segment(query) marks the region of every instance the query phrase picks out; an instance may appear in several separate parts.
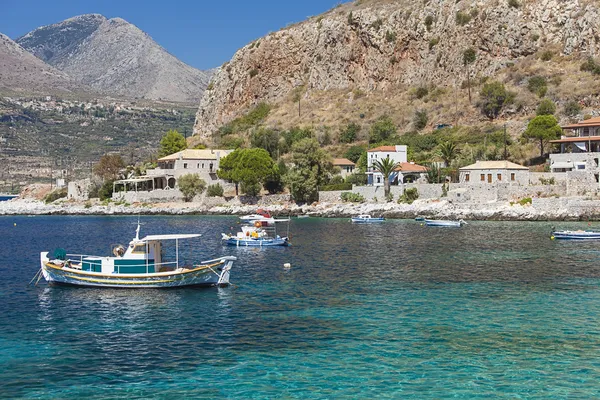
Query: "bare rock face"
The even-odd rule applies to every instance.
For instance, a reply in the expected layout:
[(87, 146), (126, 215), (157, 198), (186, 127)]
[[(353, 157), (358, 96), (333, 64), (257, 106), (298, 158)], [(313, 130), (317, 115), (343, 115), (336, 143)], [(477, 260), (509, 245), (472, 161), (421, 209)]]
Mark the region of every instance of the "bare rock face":
[(80, 84), (61, 71), (47, 64), (34, 56), (5, 35), (0, 34), (0, 91), (27, 94), (37, 94), (74, 93), (85, 90), (84, 86)]
[(198, 102), (210, 78), (210, 74), (191, 67), (178, 60), (155, 42), (145, 33), (135, 26), (120, 18), (107, 19), (99, 14), (91, 14), (71, 18), (60, 23), (39, 28), (18, 39), (17, 42), (37, 56), (80, 81), (102, 92), (122, 96), (183, 102)]
[(511, 6), (504, 0), (455, 1), (433, 0), (426, 3), (414, 0), (388, 2), (371, 0), (343, 5), (327, 13), (266, 36), (242, 48), (214, 76), (211, 87), (201, 99), (193, 133), (205, 138), (221, 126), (260, 102), (276, 103), (289, 96), (295, 87), (302, 86), (308, 90), (357, 89), (367, 92), (391, 90), (396, 87), (432, 84), (447, 86), (460, 84), (466, 78), (462, 52), (470, 47), (477, 51), (477, 59), (470, 69), (473, 76), (491, 76), (498, 70), (543, 48), (552, 47), (567, 55), (576, 52), (596, 55), (600, 47), (598, 18), (600, 14), (597, 7), (588, 2), (554, 0), (522, 1)]

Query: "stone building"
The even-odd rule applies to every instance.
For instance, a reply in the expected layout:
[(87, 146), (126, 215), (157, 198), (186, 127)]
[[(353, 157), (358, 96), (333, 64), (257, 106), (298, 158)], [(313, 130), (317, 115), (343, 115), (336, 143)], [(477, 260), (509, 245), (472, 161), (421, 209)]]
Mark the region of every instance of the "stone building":
[(466, 184), (488, 184), (507, 183), (521, 185), (529, 185), (529, 168), (508, 161), (504, 160), (502, 161), (478, 161), (474, 164), (459, 168), (459, 182)]
[(341, 171), (340, 174), (343, 178), (345, 178), (349, 175), (353, 174), (356, 166), (356, 164), (349, 160), (345, 158), (335, 158), (332, 163), (334, 167), (339, 167)]

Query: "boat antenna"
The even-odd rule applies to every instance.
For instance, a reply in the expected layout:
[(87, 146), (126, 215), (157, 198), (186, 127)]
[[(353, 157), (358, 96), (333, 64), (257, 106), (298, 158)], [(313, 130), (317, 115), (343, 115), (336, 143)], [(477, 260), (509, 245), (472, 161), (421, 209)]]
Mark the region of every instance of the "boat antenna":
[(139, 217), (138, 215), (138, 219), (136, 231), (136, 235), (135, 240), (139, 241), (139, 238), (140, 224), (141, 226), (140, 222)]

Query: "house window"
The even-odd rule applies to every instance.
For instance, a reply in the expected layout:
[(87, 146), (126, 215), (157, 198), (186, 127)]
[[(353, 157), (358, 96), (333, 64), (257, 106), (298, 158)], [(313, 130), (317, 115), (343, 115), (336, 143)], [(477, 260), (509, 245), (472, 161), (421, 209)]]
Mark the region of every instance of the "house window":
[(206, 168), (205, 167), (203, 162), (202, 165), (202, 169)]
[(197, 166), (198, 170), (200, 168), (200, 164), (198, 162)]
[(502, 176), (499, 172), (497, 175), (497, 180), (500, 181), (502, 180)]
[(488, 183), (492, 183), (492, 174), (488, 174)]
[(465, 176), (465, 182), (469, 182), (470, 180), (470, 175), (467, 173)]
[(377, 183), (380, 184), (381, 182), (381, 178), (379, 175), (377, 178)]
[(583, 130), (582, 136), (590, 136), (589, 127), (584, 127)]
[(515, 173), (511, 173), (510, 178), (511, 181), (515, 181)]
[(578, 164), (577, 167), (577, 169), (582, 170), (586, 169), (585, 168), (585, 164)]
[(183, 168), (186, 169), (187, 169), (188, 164), (186, 163), (184, 163)]

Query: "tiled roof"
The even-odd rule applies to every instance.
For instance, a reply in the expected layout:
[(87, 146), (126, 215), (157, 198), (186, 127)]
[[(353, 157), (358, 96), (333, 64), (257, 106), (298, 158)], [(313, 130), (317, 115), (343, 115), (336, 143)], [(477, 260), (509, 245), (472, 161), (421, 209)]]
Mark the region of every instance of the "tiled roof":
[(187, 160), (193, 159), (210, 160), (217, 160), (217, 152), (221, 158), (224, 157), (234, 150), (202, 149), (186, 149), (179, 152), (158, 159), (158, 161), (172, 161), (180, 159)]
[(355, 166), (355, 163), (345, 158), (334, 158), (332, 164), (335, 166)]
[(379, 147), (367, 150), (369, 151), (367, 152), (396, 152), (396, 146), (379, 146)]
[(594, 117), (596, 118), (591, 118), (580, 122), (576, 124), (567, 125), (560, 128), (565, 129), (571, 129), (583, 127), (591, 127), (600, 126), (600, 117)]
[(500, 161), (478, 161), (474, 164), (460, 168), (458, 169), (462, 171), (473, 170), (482, 170), (497, 169), (520, 170), (528, 170), (528, 168), (524, 166), (519, 165), (506, 160)]
[(401, 165), (400, 171), (403, 172), (425, 172), (428, 170), (427, 167), (423, 166), (410, 162), (402, 162)]
[(568, 137), (557, 140), (553, 140), (549, 142), (552, 143), (563, 143), (582, 142), (588, 142), (592, 141), (595, 142), (600, 141), (600, 136), (586, 136), (584, 137)]

